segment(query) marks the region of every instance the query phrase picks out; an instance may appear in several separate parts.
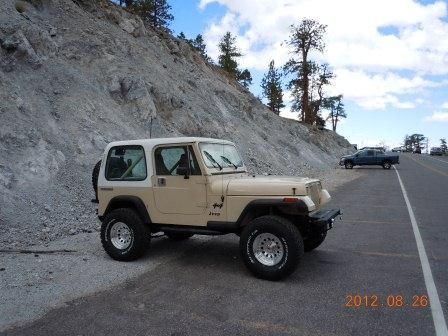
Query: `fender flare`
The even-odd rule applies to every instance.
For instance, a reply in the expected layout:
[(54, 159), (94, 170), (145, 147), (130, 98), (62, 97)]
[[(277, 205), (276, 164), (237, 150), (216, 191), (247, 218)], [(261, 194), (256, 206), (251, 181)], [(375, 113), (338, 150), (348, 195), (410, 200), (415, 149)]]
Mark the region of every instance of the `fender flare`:
[(114, 210), (114, 209), (126, 207), (135, 209), (143, 221), (148, 224), (152, 222), (146, 207), (142, 199), (136, 196), (128, 195), (122, 195), (114, 197), (110, 200), (108, 205), (103, 215), (100, 219), (108, 214), (109, 212)]
[(297, 202), (289, 203), (283, 202), (283, 199), (262, 199), (254, 200), (248, 203), (241, 213), (236, 222), (240, 227), (244, 219), (251, 211), (258, 209), (278, 209), (280, 212), (291, 215), (308, 215), (309, 211), (307, 204), (299, 198)]

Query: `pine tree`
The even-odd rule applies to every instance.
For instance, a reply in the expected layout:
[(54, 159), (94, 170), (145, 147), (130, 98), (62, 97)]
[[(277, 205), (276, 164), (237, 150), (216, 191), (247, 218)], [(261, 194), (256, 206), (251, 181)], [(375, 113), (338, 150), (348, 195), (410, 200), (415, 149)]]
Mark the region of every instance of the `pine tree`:
[(247, 68), (241, 71), (238, 67), (237, 58), (243, 56), (239, 50), (236, 46), (236, 37), (232, 36), (231, 32), (227, 32), (220, 41), (219, 45), (220, 54), (218, 57), (218, 65), (232, 77), (239, 81), (244, 87), (248, 88), (252, 81), (252, 77), (250, 72)]
[(281, 74), (279, 70), (275, 68), (274, 61), (273, 59), (269, 65), (269, 70), (264, 76), (262, 80), (261, 85), (263, 91), (263, 97), (268, 99), (267, 105), (270, 109), (272, 111), (278, 115), (281, 108), (285, 107), (283, 100), (283, 93), (281, 85)]
[(179, 32), (181, 33), (176, 37), (180, 39), (188, 42), (188, 41), (184, 33), (183, 32)]
[(337, 125), (340, 120), (340, 119), (345, 118), (347, 117), (344, 105), (342, 101), (343, 96), (341, 95), (337, 95), (339, 96), (335, 96), (329, 97), (324, 99), (323, 107), (329, 110), (330, 113), (328, 118), (330, 118), (332, 122), (332, 127), (333, 131), (336, 131)]
[(292, 110), (301, 113), (301, 120), (309, 124), (314, 124), (317, 116), (316, 110), (316, 106), (312, 107), (312, 99), (311, 94), (312, 86), (310, 83), (314, 74), (319, 70), (319, 66), (316, 62), (310, 61), (309, 56), (311, 52), (323, 52), (325, 45), (323, 39), (326, 30), (326, 26), (320, 24), (314, 20), (305, 19), (301, 21), (299, 25), (292, 25), (290, 38), (287, 42), (295, 56), (285, 64), (284, 69), (287, 74), (293, 74), (294, 78), (286, 85), (290, 89), (293, 96)]
[(174, 19), (173, 15), (170, 13), (171, 7), (166, 0), (134, 0), (132, 5), (131, 10), (140, 16), (144, 21), (146, 23), (156, 28), (162, 28), (170, 31), (168, 27), (170, 22)]
[(447, 153), (448, 152), (447, 143), (446, 139), (445, 138), (441, 138), (443, 139), (440, 139), (441, 145), (440, 147), (444, 153)]
[(190, 44), (199, 52), (206, 61), (211, 63), (213, 61), (212, 60), (207, 54), (206, 49), (206, 45), (201, 34), (198, 34), (194, 40), (189, 40)]
[(250, 71), (247, 69), (242, 70), (244, 71), (239, 72), (239, 73), (237, 77), (238, 81), (246, 88), (248, 88), (252, 83), (252, 77)]
[(221, 68), (233, 77), (237, 78), (239, 74), (238, 68), (238, 64), (236, 60), (237, 58), (242, 56), (242, 55), (236, 46), (236, 37), (232, 36), (231, 32), (227, 32), (224, 36), (219, 43), (220, 54), (218, 58), (218, 63)]

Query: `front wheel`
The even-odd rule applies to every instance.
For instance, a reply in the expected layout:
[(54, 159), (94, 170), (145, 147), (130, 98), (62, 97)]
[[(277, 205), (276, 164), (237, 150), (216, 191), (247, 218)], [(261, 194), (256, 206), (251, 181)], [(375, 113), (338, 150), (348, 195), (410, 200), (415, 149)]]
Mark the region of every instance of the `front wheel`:
[(388, 161), (384, 161), (382, 165), (383, 169), (390, 169), (391, 167), (391, 163)]
[(345, 163), (345, 168), (348, 169), (352, 169), (353, 167), (353, 163), (350, 161), (349, 161)]
[(270, 280), (278, 280), (286, 277), (295, 271), (304, 252), (304, 243), (298, 228), (289, 221), (281, 217), (275, 216), (262, 216), (251, 221), (244, 229), (241, 235), (240, 242), (240, 250), (246, 266), (254, 275), (260, 278)]

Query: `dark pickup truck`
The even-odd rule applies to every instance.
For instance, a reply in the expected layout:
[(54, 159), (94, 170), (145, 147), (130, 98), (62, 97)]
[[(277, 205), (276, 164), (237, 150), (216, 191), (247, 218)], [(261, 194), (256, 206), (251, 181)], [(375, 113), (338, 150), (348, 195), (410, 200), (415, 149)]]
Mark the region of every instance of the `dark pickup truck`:
[(393, 164), (399, 164), (399, 155), (391, 155), (387, 154), (382, 151), (373, 149), (371, 150), (361, 150), (352, 155), (347, 156), (343, 156), (340, 160), (339, 165), (343, 166), (347, 169), (351, 169), (355, 166), (370, 165), (379, 165), (386, 169), (390, 169)]

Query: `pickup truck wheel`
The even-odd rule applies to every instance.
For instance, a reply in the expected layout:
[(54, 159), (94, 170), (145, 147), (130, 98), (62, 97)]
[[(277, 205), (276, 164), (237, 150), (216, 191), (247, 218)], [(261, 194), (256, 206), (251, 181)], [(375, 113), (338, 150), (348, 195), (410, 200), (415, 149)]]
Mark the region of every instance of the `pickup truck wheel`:
[(353, 169), (353, 163), (350, 161), (349, 161), (345, 163), (345, 168), (348, 169)]
[(383, 169), (390, 169), (391, 167), (391, 163), (388, 161), (384, 161), (382, 165)]
[(123, 261), (129, 261), (134, 260), (143, 255), (150, 241), (150, 234), (148, 228), (144, 226), (143, 222), (134, 210), (127, 208), (120, 208), (112, 211), (106, 215), (102, 223), (101, 230), (101, 240), (103, 247), (109, 256), (116, 260)]
[(326, 237), (327, 233), (325, 232), (315, 236), (309, 237), (310, 238), (304, 240), (304, 251), (307, 252), (311, 251), (315, 249), (321, 245), (324, 241)]
[(281, 217), (275, 216), (262, 216), (253, 220), (243, 229), (240, 240), (240, 250), (246, 266), (254, 275), (260, 278), (270, 280), (279, 280), (289, 275), (294, 272), (304, 252), (304, 246), (302, 238), (298, 228), (289, 221)]
[(170, 232), (171, 233), (166, 232), (165, 231), (165, 235), (170, 239), (174, 241), (180, 241), (188, 239), (194, 235), (190, 233)]

